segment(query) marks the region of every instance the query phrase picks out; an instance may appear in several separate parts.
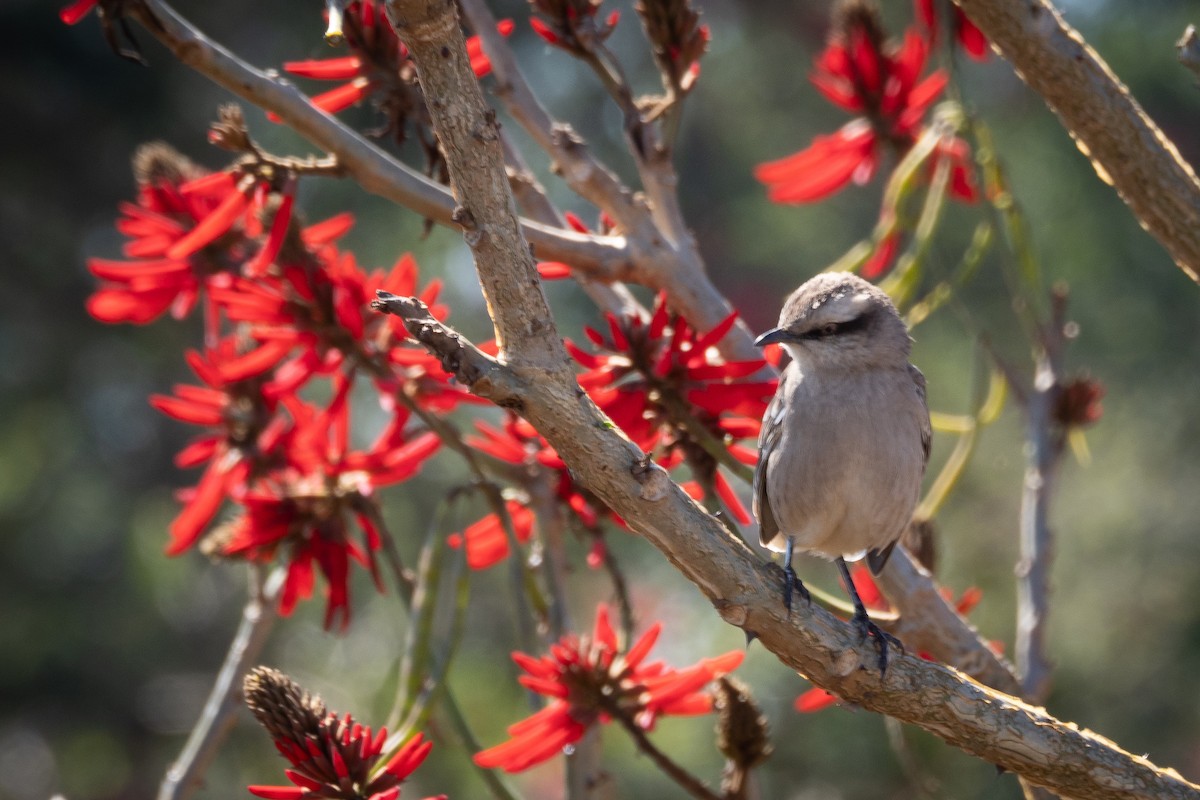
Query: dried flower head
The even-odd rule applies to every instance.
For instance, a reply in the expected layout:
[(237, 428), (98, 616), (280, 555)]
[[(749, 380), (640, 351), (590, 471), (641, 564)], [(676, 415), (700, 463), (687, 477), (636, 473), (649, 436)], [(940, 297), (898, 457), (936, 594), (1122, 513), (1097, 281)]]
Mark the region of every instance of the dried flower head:
[(341, 716), (329, 711), (320, 698), (307, 692), (283, 673), (266, 667), (257, 667), (246, 676), (243, 687), (247, 705), (272, 738), (277, 749), (293, 766), (285, 773), (295, 786), (249, 786), (250, 793), (271, 800), (296, 800), (303, 797), (319, 797), (346, 800), (394, 800), (399, 797), (401, 784), (427, 756), (433, 745), (418, 734), (398, 749), (381, 769), (377, 769), (388, 735), (384, 727), (374, 735), (370, 727), (356, 723), (349, 713)]

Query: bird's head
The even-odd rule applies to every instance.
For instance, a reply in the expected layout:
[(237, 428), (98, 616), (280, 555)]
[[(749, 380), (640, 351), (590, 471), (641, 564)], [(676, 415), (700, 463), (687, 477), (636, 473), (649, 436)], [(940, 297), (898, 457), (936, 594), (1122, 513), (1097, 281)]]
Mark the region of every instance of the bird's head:
[(878, 287), (851, 273), (821, 273), (803, 284), (789, 296), (783, 307), (777, 327), (760, 335), (754, 344), (760, 346), (779, 342), (801, 366), (817, 367), (824, 366), (842, 369), (900, 366), (907, 362), (911, 348), (911, 338), (891, 299)]

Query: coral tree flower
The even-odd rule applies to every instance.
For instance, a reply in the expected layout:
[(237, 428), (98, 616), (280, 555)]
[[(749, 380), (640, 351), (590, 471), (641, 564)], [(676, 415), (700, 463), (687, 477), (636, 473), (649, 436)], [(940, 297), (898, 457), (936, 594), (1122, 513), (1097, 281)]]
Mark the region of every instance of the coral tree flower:
[[(554, 449), (524, 420), (512, 414), (501, 429), (477, 420), (475, 426), (479, 435), (467, 437), (465, 443), (478, 451), (507, 464), (519, 466), (526, 470), (549, 471), (548, 480), (555, 490), (555, 498), (583, 529), (599, 535), (598, 522), (607, 508), (573, 480), (567, 467)], [(509, 538), (498, 515), (493, 511), (465, 528), (461, 534), (452, 534), (448, 540), (452, 547), (466, 546), (467, 564), (473, 569), (486, 569), (507, 558), (510, 553)], [(506, 500), (506, 507), (517, 541), (523, 544), (533, 536), (535, 516), (523, 498)], [(611, 519), (622, 525), (622, 521), (610, 512)]]
[[(768, 186), (768, 199), (778, 203), (805, 203), (828, 197), (852, 182), (862, 185), (875, 175), (885, 149), (901, 155), (911, 147), (922, 129), (925, 114), (947, 84), (946, 74), (938, 69), (921, 80), (928, 56), (929, 42), (914, 30), (907, 31), (899, 47), (887, 44), (875, 6), (863, 0), (851, 0), (838, 5), (832, 39), (817, 59), (811, 79), (818, 91), (837, 107), (860, 115), (832, 134), (817, 136), (808, 148), (785, 158), (760, 165), (755, 171), (756, 178)], [(969, 183), (965, 178), (952, 179), (953, 194)], [(965, 167), (955, 163), (955, 172)]]
[(253, 795), (271, 800), (295, 800), (308, 797), (347, 800), (395, 800), (400, 796), (402, 783), (421, 765), (433, 747), (421, 734), (414, 735), (383, 762), (387, 730), (381, 727), (375, 734), (370, 727), (357, 723), (349, 713), (342, 716), (328, 710), (320, 698), (306, 692), (287, 676), (273, 669), (257, 667), (244, 680), (244, 693), (248, 707), (271, 736), (277, 749), (292, 765), (285, 773), (293, 786), (252, 785), (248, 788)]
[(696, 332), (686, 320), (668, 310), (665, 294), (659, 294), (649, 320), (607, 314), (608, 335), (588, 327), (584, 332), (600, 352), (592, 354), (567, 340), (567, 348), (585, 370), (577, 379), (593, 400), (636, 444), (670, 467), (685, 457), (694, 470), (711, 471), (715, 490), (739, 521), (746, 525), (750, 517), (698, 437), (727, 446), (732, 456), (748, 465), (756, 463), (755, 449), (735, 443), (740, 439), (757, 437), (762, 415), (777, 385), (775, 380), (754, 379), (767, 362), (761, 360), (726, 362), (715, 348), (736, 322), (736, 312), (705, 333)]
[(475, 755), (475, 764), (487, 768), (502, 768), (508, 772), (520, 772), (551, 758), (565, 747), (580, 740), (591, 725), (617, 720), (650, 731), (660, 716), (705, 714), (712, 710), (712, 696), (703, 690), (708, 683), (740, 666), (744, 653), (735, 650), (678, 671), (659, 662), (644, 663), (662, 630), (662, 623), (656, 623), (633, 645), (621, 653), (605, 604), (600, 604), (591, 636), (566, 635), (544, 656), (537, 658), (515, 651), (512, 657), (525, 673), (517, 679), (524, 687), (553, 699), (544, 709), (508, 728), (510, 740)]
[[(292, 200), (290, 190), (285, 190), (277, 207), (267, 209), (274, 193), (268, 184), (250, 175), (237, 176), (224, 172), (206, 174), (166, 145), (152, 144), (141, 147), (134, 159), (134, 171), (139, 185), (137, 203), (121, 203), (117, 229), (129, 239), (122, 249), (128, 260), (88, 259), (88, 269), (102, 284), (86, 303), (89, 313), (101, 322), (146, 324), (169, 312), (177, 319), (191, 313), (203, 291), (227, 289), (240, 273), (260, 274), (278, 254), (290, 221)], [(210, 312), (205, 324), (210, 342), (218, 337), (216, 321)], [(263, 235), (261, 216), (273, 214), (270, 231)]]
[[(289, 564), (279, 603), (280, 613), (288, 615), (299, 601), (312, 595), (316, 568), (327, 581), (325, 627), (332, 627), (337, 619), (343, 628), (349, 623), (349, 565), (354, 560), (367, 568), (382, 591), (375, 555), (383, 544), (370, 499), (377, 488), (406, 480), (415, 474), (440, 445), (440, 438), (429, 432), (408, 439), (403, 429), (409, 415), (400, 411), (368, 451), (347, 451), (349, 424), (347, 395), (350, 383), (335, 374), (335, 396), (329, 407), (318, 412), (290, 395), (281, 400), (295, 422), (282, 441), (285, 463), (237, 499), (244, 512), (215, 535), (213, 548), (223, 556), (269, 562), (282, 549)], [(362, 545), (355, 540), (350, 520), (354, 520), (362, 534)]]
[[(378, 96), (382, 110), (402, 114), (400, 98), (407, 96), (415, 81), (415, 74), (407, 51), (386, 18), (381, 0), (354, 0), (345, 7), (343, 21), (343, 32), (353, 55), (335, 58), (286, 62), (283, 66), (285, 71), (296, 76), (318, 80), (345, 81), (333, 89), (314, 96), (311, 102), (330, 113), (336, 113), (352, 106), (371, 96)], [(491, 73), (491, 67), (478, 36), (467, 38), (466, 46), (473, 71), (479, 79)], [(511, 20), (502, 20), (497, 25), (498, 31), (507, 37), (515, 26)]]

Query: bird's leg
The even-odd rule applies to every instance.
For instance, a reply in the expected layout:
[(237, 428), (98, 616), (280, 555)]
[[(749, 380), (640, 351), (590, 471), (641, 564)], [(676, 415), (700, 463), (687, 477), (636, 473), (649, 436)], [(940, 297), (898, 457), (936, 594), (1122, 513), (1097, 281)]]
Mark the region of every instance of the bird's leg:
[(794, 538), (790, 536), (786, 540), (786, 547), (784, 557), (784, 601), (785, 607), (790, 614), (792, 603), (793, 592), (797, 590), (805, 602), (811, 605), (811, 597), (808, 591), (801, 581), (799, 581), (791, 564), (794, 550)]
[(880, 628), (869, 618), (866, 608), (858, 594), (844, 558), (838, 556), (836, 561), (848, 593), (852, 600), (855, 607), (855, 613), (851, 622), (858, 631), (861, 640), (873, 635), (879, 654), (879, 664), (881, 675), (886, 674), (888, 650), (890, 645), (896, 646), (901, 652), (905, 652), (903, 644), (895, 637)]

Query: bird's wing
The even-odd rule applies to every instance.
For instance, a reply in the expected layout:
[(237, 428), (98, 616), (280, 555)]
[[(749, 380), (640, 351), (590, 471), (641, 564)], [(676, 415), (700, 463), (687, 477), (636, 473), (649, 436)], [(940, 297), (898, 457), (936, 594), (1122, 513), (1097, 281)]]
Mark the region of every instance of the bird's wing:
[(923, 469), (927, 464), (931, 453), (932, 431), (931, 424), (928, 413), (926, 386), (926, 380), (922, 372), (910, 363), (908, 367), (918, 395), (922, 403), (925, 412), (922, 418), (921, 427), (921, 442), (924, 455)]
[(767, 407), (761, 428), (758, 443), (759, 454), (753, 478), (753, 498), (752, 505), (753, 513), (760, 523), (760, 543), (765, 546), (771, 542), (779, 532), (779, 526), (771, 509), (767, 491), (767, 480), (766, 475), (771, 461), (782, 437), (783, 429), (778, 418), (783, 406), (781, 399), (784, 384), (781, 378), (780, 388)]
[[(926, 394), (926, 380), (922, 372), (916, 367), (910, 364), (908, 368), (916, 390), (922, 404), (924, 413), (921, 419), (921, 444), (924, 457), (922, 469), (927, 465), (931, 453), (932, 430), (928, 414)], [(886, 564), (898, 540), (892, 542), (882, 549), (872, 549), (867, 554), (867, 562), (872, 574), (878, 575)]]

